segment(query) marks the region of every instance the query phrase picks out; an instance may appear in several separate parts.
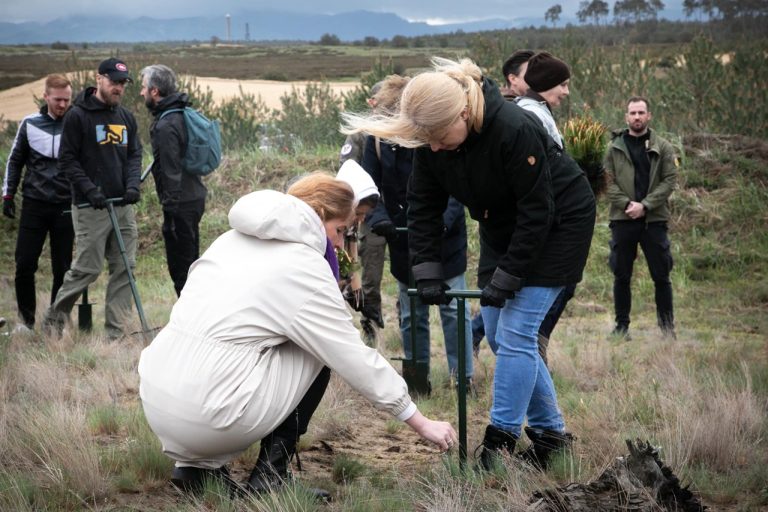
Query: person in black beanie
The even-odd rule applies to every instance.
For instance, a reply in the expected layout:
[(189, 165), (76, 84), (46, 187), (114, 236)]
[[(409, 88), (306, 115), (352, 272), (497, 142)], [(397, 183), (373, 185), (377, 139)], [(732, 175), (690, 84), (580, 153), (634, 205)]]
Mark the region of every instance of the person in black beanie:
[[(559, 131), (551, 109), (560, 105), (563, 99), (569, 95), (570, 69), (566, 63), (547, 52), (539, 52), (529, 59), (527, 68), (524, 78), (530, 89), (524, 95), (516, 100), (517, 104), (522, 108), (532, 113), (540, 120), (548, 134), (557, 145), (561, 151), (565, 151), (563, 138)], [(575, 295), (576, 283), (566, 284), (547, 313), (539, 328), (538, 337), (539, 352), (544, 362), (548, 364), (547, 351), (550, 336), (564, 310), (567, 303)]]

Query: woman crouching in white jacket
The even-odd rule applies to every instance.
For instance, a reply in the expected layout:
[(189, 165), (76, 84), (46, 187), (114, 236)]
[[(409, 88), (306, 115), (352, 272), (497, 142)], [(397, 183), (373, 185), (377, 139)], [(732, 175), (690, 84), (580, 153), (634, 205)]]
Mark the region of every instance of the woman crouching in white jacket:
[(299, 437), (303, 433), (327, 386), (330, 368), (376, 406), (406, 423), (423, 437), (447, 451), (458, 437), (449, 423), (429, 420), (415, 408), (405, 382), (382, 355), (363, 344), (324, 256), (328, 239), (338, 246), (353, 212), (354, 195), (349, 185), (322, 173), (313, 173), (292, 185), (287, 194), (266, 190), (251, 193), (239, 199), (228, 214), (231, 230), (220, 236), (191, 268), (183, 293), (171, 312), (169, 323), (142, 353), (139, 364), (140, 394), (147, 421), (162, 443), (164, 453), (176, 461), (172, 481), (185, 490), (200, 489), (205, 478), (221, 478), (231, 485), (225, 465), (258, 440), (262, 449), (245, 488), (258, 492), (282, 483)]

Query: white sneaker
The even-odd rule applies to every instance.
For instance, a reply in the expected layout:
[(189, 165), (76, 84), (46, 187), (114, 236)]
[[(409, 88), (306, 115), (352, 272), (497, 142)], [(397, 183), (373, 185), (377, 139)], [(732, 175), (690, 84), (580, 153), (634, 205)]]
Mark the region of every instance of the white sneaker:
[(12, 332), (13, 335), (30, 336), (34, 335), (35, 331), (24, 324), (21, 323), (16, 325)]

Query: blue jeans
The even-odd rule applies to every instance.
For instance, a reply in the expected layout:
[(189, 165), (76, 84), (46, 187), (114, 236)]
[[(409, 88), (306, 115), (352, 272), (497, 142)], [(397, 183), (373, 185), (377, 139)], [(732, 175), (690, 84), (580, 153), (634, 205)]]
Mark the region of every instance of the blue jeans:
[(548, 370), (538, 352), (538, 331), (542, 321), (563, 287), (523, 287), (512, 300), (507, 300), (504, 308), (482, 307), (481, 311), (486, 328), (486, 336), (496, 354), (493, 400), (490, 423), (496, 427), (519, 436), (527, 415), (529, 427), (564, 432), (564, 421), (557, 405), (557, 396)]
[[(457, 300), (453, 299), (448, 305), (440, 305), (439, 308), (450, 374), (455, 376), (458, 372), (458, 321)], [(422, 303), (420, 299), (416, 296), (416, 360), (429, 362), (430, 355), (429, 306)], [(405, 356), (411, 360), (411, 340), (410, 335), (411, 325), (410, 298), (407, 294), (408, 285), (399, 281), (400, 326)], [(465, 300), (465, 345), (466, 377), (473, 377), (473, 360), (471, 324), (469, 303)], [(443, 281), (452, 289), (458, 290), (467, 289), (464, 274)]]

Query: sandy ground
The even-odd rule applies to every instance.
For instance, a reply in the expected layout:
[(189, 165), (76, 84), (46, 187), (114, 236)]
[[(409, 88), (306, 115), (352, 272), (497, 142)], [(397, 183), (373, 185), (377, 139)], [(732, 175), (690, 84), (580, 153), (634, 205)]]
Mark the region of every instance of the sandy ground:
[[(196, 77), (197, 83), (203, 91), (209, 87), (216, 102), (240, 95), (240, 87), (246, 92), (259, 96), (269, 108), (281, 109), (280, 97), (285, 93), (289, 93), (294, 86), (301, 90), (306, 86), (307, 82), (288, 82), (261, 80), (239, 80), (210, 77)], [(0, 91), (0, 115), (4, 120), (20, 121), (24, 116), (36, 111), (37, 109), (34, 99), (35, 95), (42, 97), (44, 86), (44, 78), (30, 83)], [(334, 92), (338, 94), (352, 90), (359, 84), (355, 82), (330, 82), (329, 84)]]

